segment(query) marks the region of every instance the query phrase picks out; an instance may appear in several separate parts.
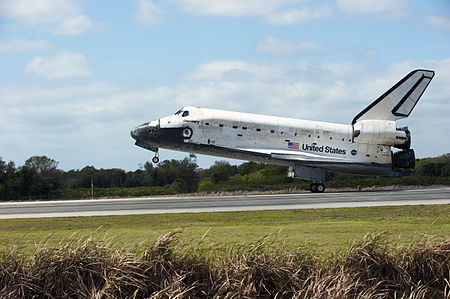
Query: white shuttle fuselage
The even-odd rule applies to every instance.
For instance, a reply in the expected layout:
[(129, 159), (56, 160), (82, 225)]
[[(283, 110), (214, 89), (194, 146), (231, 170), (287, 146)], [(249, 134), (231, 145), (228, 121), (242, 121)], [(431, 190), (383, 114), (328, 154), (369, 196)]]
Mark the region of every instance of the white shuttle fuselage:
[[(314, 192), (323, 192), (327, 170), (345, 173), (359, 174), (392, 175), (396, 167), (407, 168), (414, 167), (415, 157), (410, 145), (410, 133), (407, 128), (397, 128), (396, 121), (409, 115), (434, 75), (434, 71), (416, 70), (409, 74), (355, 117), (349, 125), (295, 119), (194, 107), (185, 107), (173, 115), (149, 122), (135, 128), (131, 133), (137, 145), (155, 152), (154, 162), (158, 161), (158, 148), (164, 148), (173, 150), (267, 163), (290, 166), (289, 176), (314, 181), (310, 188)], [(397, 153), (392, 153), (392, 147), (400, 149)]]

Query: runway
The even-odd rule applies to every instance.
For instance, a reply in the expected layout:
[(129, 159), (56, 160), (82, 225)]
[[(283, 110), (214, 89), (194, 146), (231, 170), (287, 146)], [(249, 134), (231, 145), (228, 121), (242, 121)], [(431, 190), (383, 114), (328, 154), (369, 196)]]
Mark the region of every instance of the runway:
[(300, 209), (330, 208), (383, 206), (414, 205), (450, 204), (450, 188), (443, 188), (391, 191), (356, 192), (316, 193), (247, 195), (229, 196), (205, 196), (144, 198), (86, 200), (49, 201), (33, 202), (16, 202), (0, 203), (0, 219), (50, 217), (93, 216), (110, 215), (153, 214), (197, 212), (213, 212), (236, 211)]

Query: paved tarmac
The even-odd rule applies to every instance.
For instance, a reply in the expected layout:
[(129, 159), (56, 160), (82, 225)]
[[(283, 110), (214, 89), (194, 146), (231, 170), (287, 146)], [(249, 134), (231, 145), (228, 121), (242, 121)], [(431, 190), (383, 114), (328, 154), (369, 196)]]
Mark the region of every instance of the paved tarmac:
[(23, 218), (50, 217), (87, 216), (112, 215), (151, 214), (197, 212), (211, 212), (234, 211), (301, 209), (353, 207), (416, 205), (443, 204), (450, 204), (450, 188), (443, 188), (392, 191), (354, 192), (340, 192), (319, 194), (315, 193), (248, 195), (226, 196), (172, 197), (86, 200), (23, 202), (16, 202), (0, 203), (0, 219)]

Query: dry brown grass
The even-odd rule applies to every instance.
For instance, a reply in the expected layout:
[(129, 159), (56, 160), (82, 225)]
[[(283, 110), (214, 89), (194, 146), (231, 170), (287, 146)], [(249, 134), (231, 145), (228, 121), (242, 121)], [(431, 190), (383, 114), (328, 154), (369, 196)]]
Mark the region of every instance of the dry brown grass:
[(283, 246), (262, 240), (250, 246), (233, 248), (228, 256), (210, 254), (200, 248), (205, 245), (200, 242), (180, 245), (176, 239), (179, 231), (174, 231), (161, 237), (154, 243), (143, 248), (117, 248), (111, 238), (100, 242), (88, 238), (71, 238), (53, 246), (45, 241), (38, 245), (32, 256), (22, 256), (18, 247), (7, 248), (0, 254), (0, 298), (202, 298), (206, 297), (225, 298), (426, 298), (450, 298), (450, 239), (440, 243), (423, 242), (407, 248), (389, 248), (380, 235), (368, 236), (345, 252), (325, 260), (319, 260), (303, 248), (292, 252), (286, 252)]

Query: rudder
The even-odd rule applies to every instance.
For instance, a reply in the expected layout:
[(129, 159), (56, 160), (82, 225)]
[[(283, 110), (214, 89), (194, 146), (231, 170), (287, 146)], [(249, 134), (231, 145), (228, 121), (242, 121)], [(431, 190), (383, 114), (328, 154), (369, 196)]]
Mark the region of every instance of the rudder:
[(358, 121), (363, 120), (388, 120), (393, 121), (408, 117), (417, 103), (434, 76), (434, 71), (430, 70), (423, 70), (419, 69), (411, 72), (372, 103), (362, 111), (353, 119), (352, 124), (354, 124)]

